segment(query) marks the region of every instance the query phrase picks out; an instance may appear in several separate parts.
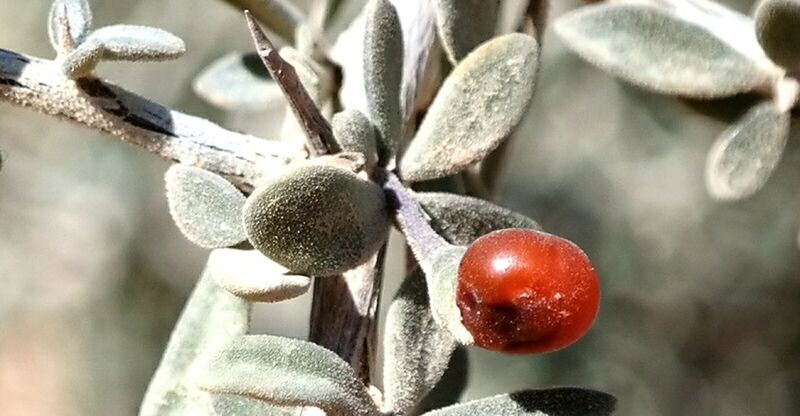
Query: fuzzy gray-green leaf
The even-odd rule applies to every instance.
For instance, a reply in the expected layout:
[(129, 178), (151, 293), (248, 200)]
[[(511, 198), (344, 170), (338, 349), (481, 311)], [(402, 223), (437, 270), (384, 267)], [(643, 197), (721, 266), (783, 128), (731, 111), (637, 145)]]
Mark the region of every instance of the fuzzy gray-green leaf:
[(776, 63), (791, 70), (800, 70), (800, 0), (765, 0), (760, 2), (755, 14), (755, 22), (756, 32), (759, 42), (768, 56)]
[(404, 414), (415, 407), (437, 384), (447, 368), (450, 357), (457, 345), (454, 338), (434, 321), (431, 311), (427, 288), (422, 270), (417, 269), (407, 277), (388, 310), (384, 340), (384, 349), (386, 357), (384, 361), (384, 411), (393, 414)]
[(400, 97), (403, 72), (403, 54), (404, 56), (402, 29), (396, 9), (389, 0), (370, 0), (367, 6), (366, 25), (364, 44), (364, 80), (370, 118), (379, 133), (379, 153), (381, 161), (388, 161), (394, 156), (401, 132), (403, 116)]
[(314, 406), (323, 409), (330, 415), (376, 415), (377, 410), (365, 387), (348, 364), (331, 351), (312, 343), (286, 338), (264, 335), (248, 335), (232, 341), (207, 356), (197, 367), (196, 383), (202, 389), (212, 393), (235, 395), (258, 399), (272, 404), (284, 406)]
[(64, 45), (62, 37), (65, 30), (63, 18), (65, 17), (69, 28), (69, 33), (75, 45), (80, 45), (84, 40), (88, 34), (91, 28), (92, 16), (91, 10), (87, 0), (55, 0), (52, 4), (49, 15), (48, 22), (48, 33), (51, 45), (60, 54), (70, 52), (71, 45)]
[(432, 316), (438, 325), (447, 329), (454, 338), (461, 344), (470, 345), (475, 341), (462, 322), (461, 314), (456, 302), (456, 289), (459, 265), (466, 250), (465, 246), (450, 246), (438, 250), (430, 255), (428, 259), (420, 259), (420, 265), (424, 272), (429, 295)]
[(748, 197), (760, 189), (766, 182), (779, 163), (788, 139), (790, 124), (790, 113), (778, 111), (773, 102), (769, 101), (753, 107), (740, 120), (725, 131), (713, 144), (708, 156), (706, 167), (706, 184), (711, 195), (718, 200), (735, 200)]
[(477, 46), (493, 36), (498, 19), (499, 0), (435, 0), (436, 10), (436, 20), (439, 36), (449, 59), (455, 65)]
[(247, 10), (258, 20), (270, 30), (277, 34), (289, 43), (293, 43), (295, 39), (295, 31), (299, 24), (305, 20), (303, 12), (295, 6), (291, 0), (224, 0), (228, 3), (242, 10)]
[(722, 97), (753, 90), (768, 84), (773, 75), (771, 69), (717, 36), (709, 28), (673, 15), (668, 9), (641, 4), (612, 4), (586, 6), (561, 16), (555, 23), (556, 32), (566, 44), (583, 58), (616, 76), (639, 86), (663, 93), (702, 98)]
[(435, 98), (415, 137), (403, 157), (400, 166), (403, 178), (410, 181), (430, 180), (456, 173), (481, 160), (500, 145), (505, 138), (511, 133), (526, 113), (534, 91), (537, 70), (538, 48), (536, 40), (532, 36), (516, 33), (495, 38), (477, 48), (459, 63), (445, 81)]
[(377, 162), (377, 153), (375, 133), (375, 128), (367, 117), (359, 111), (354, 109), (347, 109), (334, 115), (332, 119), (332, 127), (334, 135), (343, 152), (357, 152), (364, 155), (367, 165), (375, 165)]
[(229, 182), (220, 176), (200, 168), (176, 164), (170, 167), (165, 175), (166, 191), (170, 212), (174, 221), (183, 234), (191, 241), (204, 248), (213, 248), (228, 247), (243, 242), (246, 238), (241, 221), (241, 214), (246, 198)]
[(99, 42), (93, 40), (89, 40), (79, 45), (76, 49), (66, 54), (61, 64), (62, 71), (64, 75), (71, 79), (78, 79), (90, 75), (94, 70), (101, 59), (103, 52), (103, 45)]
[(101, 28), (93, 32), (87, 37), (87, 41), (92, 40), (99, 42), (103, 45), (102, 59), (107, 60), (134, 61), (157, 61), (174, 59), (183, 55), (186, 51), (186, 45), (181, 39), (167, 31), (153, 27), (130, 25), (114, 25)]
[(209, 268), (218, 285), (237, 296), (252, 302), (277, 302), (297, 297), (307, 292), (312, 280), (307, 276), (289, 274), (286, 268), (268, 259), (261, 253), (255, 250), (223, 249), (218, 249), (213, 251), (209, 257)]
[(415, 199), (419, 202), (431, 218), (431, 224), (434, 229), (452, 244), (461, 245), (467, 245), (479, 237), (493, 231), (508, 228), (527, 228), (541, 230), (539, 224), (527, 217), (482, 199), (448, 193), (427, 193), (421, 192), (414, 194)]
[(278, 85), (269, 76), (257, 54), (232, 52), (215, 61), (200, 73), (194, 81), (193, 86), (195, 92), (204, 99), (210, 103), (226, 110), (264, 110), (274, 103), (278, 102), (283, 103), (285, 99)]
[(613, 414), (616, 405), (616, 399), (611, 395), (601, 392), (577, 388), (554, 388), (543, 390), (526, 390), (468, 402), (425, 413), (424, 416), (470, 416), (477, 415), (510, 416), (606, 416)]
[(217, 394), (208, 394), (207, 400), (211, 415), (216, 416), (293, 416), (297, 415), (297, 408), (282, 407), (271, 405), (255, 399), (235, 395)]
[(247, 302), (234, 296), (217, 286), (213, 278), (207, 270), (200, 279), (171, 335), (168, 345), (157, 370), (148, 388), (140, 410), (139, 416), (184, 416), (194, 409), (196, 399), (191, 392), (192, 379), (188, 377), (189, 370), (194, 364), (200, 354), (221, 344), (244, 335), (247, 331), (249, 318), (249, 306)]
[(289, 170), (258, 187), (247, 200), (242, 216), (248, 238), (254, 247), (276, 262), (285, 266), (294, 273), (316, 276), (326, 276), (338, 274), (364, 263), (377, 251), (386, 239), (389, 221), (383, 191), (374, 183), (364, 179), (345, 169), (326, 165), (315, 165), (311, 164)]

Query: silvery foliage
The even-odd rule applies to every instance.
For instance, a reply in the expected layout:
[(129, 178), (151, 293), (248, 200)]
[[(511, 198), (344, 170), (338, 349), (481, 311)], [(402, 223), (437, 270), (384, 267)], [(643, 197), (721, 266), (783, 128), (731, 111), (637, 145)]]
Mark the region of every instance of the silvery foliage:
[[(613, 412), (616, 399), (604, 393), (575, 388), (522, 391), (423, 412), (421, 402), (440, 383), (460, 344), (471, 344), (471, 336), (461, 323), (454, 295), (456, 269), (466, 244), (489, 231), (511, 227), (539, 228), (535, 221), (484, 200), (446, 193), (413, 194), (414, 204), (426, 211), (433, 229), (453, 245), (417, 259), (422, 268), (413, 270), (389, 306), (383, 345), (385, 359), (383, 393), (362, 381), (350, 365), (333, 352), (309, 342), (266, 335), (249, 335), (249, 313), (252, 302), (278, 302), (306, 293), (312, 279), (265, 256), (248, 236), (257, 234), (269, 244), (283, 236), (265, 235), (253, 218), (261, 213), (246, 208), (274, 203), (255, 204), (252, 194), (262, 198), (270, 180), (311, 162), (312, 170), (341, 169), (372, 186), (372, 172), (394, 170), (408, 182), (455, 177), (475, 168), (511, 135), (526, 112), (535, 88), (540, 44), (533, 36), (521, 33), (496, 33), (500, 2), (492, 2), (491, 13), (475, 15), (475, 1), (318, 0), (308, 16), (287, 0), (227, 0), (234, 6), (246, 8), (275, 34), (296, 46), (283, 48), (279, 54), (291, 64), (313, 103), (330, 117), (337, 108), (332, 129), (345, 153), (307, 161), (296, 160), (283, 172), (267, 172), (256, 190), (236, 188), (231, 180), (198, 166), (174, 165), (165, 175), (168, 206), (178, 229), (193, 243), (213, 250), (204, 271), (175, 328), (143, 402), (139, 415), (295, 415), (297, 408), (334, 415), (490, 414), (501, 415), (607, 415)], [(50, 15), (49, 37), (58, 54), (55, 62), (67, 78), (89, 77), (102, 60), (146, 61), (176, 58), (186, 50), (182, 40), (160, 29), (119, 24), (91, 31), (91, 13), (87, 0), (55, 0)], [(200, 96), (223, 108), (255, 110), (279, 100), (277, 84), (256, 63), (253, 55), (237, 53), (225, 56), (200, 73), (193, 87)], [(297, 122), (288, 118), (280, 137), (287, 147), (296, 144)], [(419, 129), (411, 121), (423, 108), (421, 103), (430, 103)], [(338, 64), (348, 88), (336, 85), (333, 62)], [(343, 58), (341, 44), (355, 41), (352, 54)], [(437, 64), (448, 58), (454, 66), (448, 74)], [(386, 228), (388, 221), (363, 221), (376, 228)], [(354, 193), (352, 198), (372, 198), (372, 192)], [(781, 117), (765, 109), (776, 127)], [(386, 230), (367, 230), (385, 239)], [(374, 206), (374, 201), (351, 201), (355, 204)], [(313, 213), (305, 213), (294, 221), (306, 221)], [(298, 187), (312, 189), (316, 183), (300, 183)], [(274, 198), (293, 198), (292, 193), (282, 193)]]
[(126, 25), (114, 25), (104, 27), (91, 31), (92, 15), (87, 0), (57, 0), (52, 5), (49, 20), (48, 31), (51, 43), (58, 55), (62, 71), (67, 77), (74, 79), (90, 76), (97, 64), (103, 60), (118, 61), (158, 61), (178, 58), (186, 52), (186, 46), (182, 40), (169, 32), (154, 27)]
[(766, 96), (721, 134), (710, 149), (706, 164), (706, 183), (709, 194), (717, 200), (732, 201), (747, 198), (763, 187), (781, 159), (789, 133), (792, 109), (797, 105), (799, 88), (797, 76), (800, 62), (800, 3), (794, 0), (762, 0), (755, 9), (752, 17), (740, 14), (710, 0), (612, 0), (582, 7), (564, 14), (555, 21), (555, 31), (569, 47), (586, 60), (615, 76), (641, 87), (661, 93), (698, 99), (723, 98), (739, 94), (752, 93)]

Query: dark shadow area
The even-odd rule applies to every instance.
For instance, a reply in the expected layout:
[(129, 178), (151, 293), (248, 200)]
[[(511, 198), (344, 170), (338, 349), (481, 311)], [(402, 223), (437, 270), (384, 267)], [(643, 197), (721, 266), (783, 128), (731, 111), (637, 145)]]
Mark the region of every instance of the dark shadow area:
[(577, 388), (564, 387), (544, 390), (530, 390), (511, 393), (510, 397), (518, 404), (529, 412), (541, 412), (551, 416), (599, 416), (612, 414), (616, 406), (616, 399), (608, 394), (596, 391)]

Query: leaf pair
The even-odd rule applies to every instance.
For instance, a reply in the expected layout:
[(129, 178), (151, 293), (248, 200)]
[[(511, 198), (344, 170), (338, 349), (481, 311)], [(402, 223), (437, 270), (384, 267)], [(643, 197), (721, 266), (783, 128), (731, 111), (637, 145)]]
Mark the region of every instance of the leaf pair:
[[(255, 405), (249, 399), (261, 400), (272, 405), (289, 406), (312, 406), (320, 408), (330, 416), (347, 415), (381, 415), (379, 410), (349, 365), (331, 352), (317, 345), (298, 340), (262, 335), (249, 335), (240, 338), (201, 358), (196, 368), (197, 386), (214, 396), (247, 398), (246, 409)], [(554, 389), (521, 391), (455, 405), (425, 413), (430, 416), (459, 415), (494, 415), (604, 416), (613, 413), (616, 400), (608, 394), (577, 388), (558, 388)]]
[(98, 63), (103, 60), (120, 61), (156, 61), (174, 59), (183, 55), (187, 48), (182, 40), (169, 32), (151, 27), (127, 25), (116, 25), (103, 27), (95, 31), (91, 31), (92, 17), (88, 2), (84, 0), (55, 0), (51, 9), (48, 30), (51, 42), (59, 56), (62, 72), (69, 78), (76, 79), (90, 75)]
[(796, 103), (798, 94), (796, 81), (782, 78), (785, 74), (773, 62), (792, 68), (800, 64), (800, 34), (796, 29), (800, 23), (800, 1), (768, 0), (761, 2), (756, 12), (755, 25), (752, 19), (705, 0), (656, 2), (624, 0), (617, 2), (587, 6), (566, 14), (556, 21), (556, 31), (568, 45), (586, 60), (631, 83), (659, 92), (697, 98), (713, 98), (754, 91), (773, 91), (773, 100), (756, 105), (717, 139), (708, 155), (706, 166), (706, 185), (711, 196), (720, 200), (737, 200), (750, 196), (763, 186), (779, 162), (789, 134), (790, 110)]
[(220, 176), (200, 168), (176, 164), (170, 167), (165, 175), (167, 197), (171, 215), (179, 229), (190, 241), (204, 248), (217, 248), (210, 255), (207, 268), (219, 285), (243, 299), (254, 302), (276, 302), (300, 296), (308, 290), (311, 281), (308, 276), (291, 274), (286, 268), (269, 259), (256, 250), (226, 249), (246, 241), (246, 236), (242, 221), (242, 213), (245, 203), (245, 196), (229, 182)]

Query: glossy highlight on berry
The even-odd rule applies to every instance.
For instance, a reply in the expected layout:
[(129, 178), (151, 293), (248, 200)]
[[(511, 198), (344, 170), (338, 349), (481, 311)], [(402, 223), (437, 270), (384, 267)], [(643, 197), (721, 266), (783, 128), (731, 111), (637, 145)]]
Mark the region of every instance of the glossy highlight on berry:
[(552, 352), (563, 348), (579, 340), (592, 325), (599, 308), (600, 288), (594, 268), (585, 253), (575, 244), (560, 237), (534, 230), (524, 229), (506, 229), (490, 233), (474, 241), (467, 250), (459, 266), (456, 294), (464, 325), (473, 336), (477, 346), (506, 353), (520, 354)]

